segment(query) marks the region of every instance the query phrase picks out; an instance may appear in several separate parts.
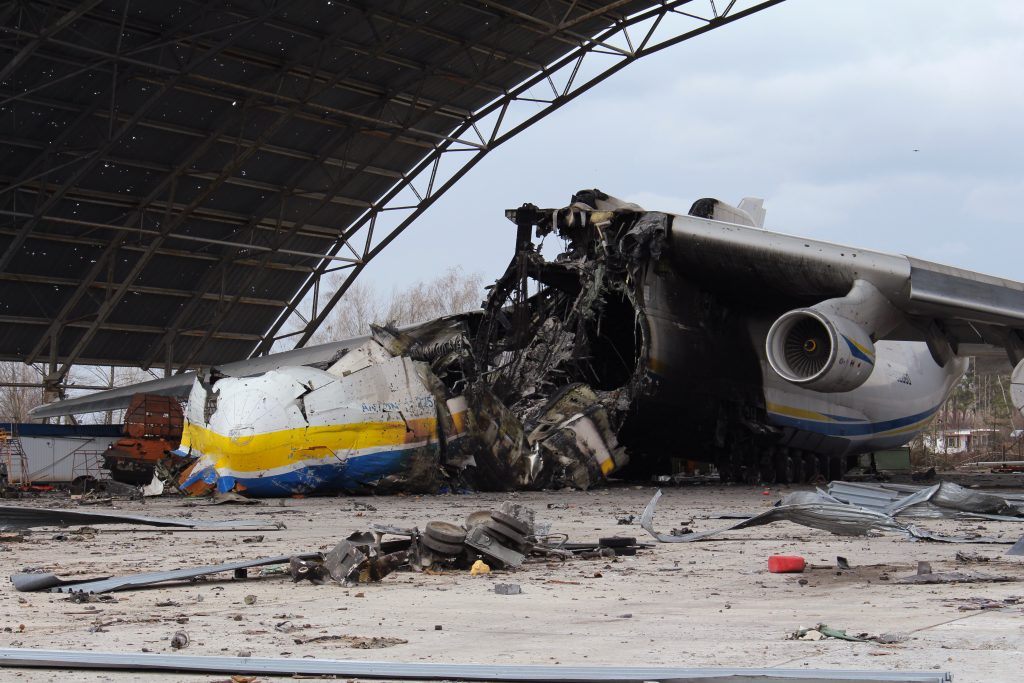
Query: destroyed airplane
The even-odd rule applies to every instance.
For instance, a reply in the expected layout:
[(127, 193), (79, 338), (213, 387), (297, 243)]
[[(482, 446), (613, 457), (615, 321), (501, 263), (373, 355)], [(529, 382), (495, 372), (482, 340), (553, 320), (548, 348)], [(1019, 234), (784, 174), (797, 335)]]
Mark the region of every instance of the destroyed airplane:
[[(182, 396), (190, 390), (179, 454), (189, 462), (178, 483), (188, 492), (233, 491), (259, 496), (338, 492), (433, 491), (463, 487), (491, 490), (569, 486), (586, 489), (627, 468), (633, 476), (664, 472), (673, 456), (714, 463), (726, 481), (794, 482), (835, 475), (847, 457), (908, 442), (925, 427), (963, 373), (969, 355), (1003, 353), (1015, 366), (1013, 401), (1024, 408), (1024, 285), (910, 258), (765, 231), (761, 200), (744, 199), (736, 208), (714, 199), (699, 199), (685, 216), (649, 211), (589, 189), (561, 209), (540, 209), (528, 204), (506, 213), (517, 226), (516, 252), (505, 274), (493, 285), (481, 310), (405, 328), (374, 327), (370, 337), (302, 349), (139, 385), (134, 390)], [(124, 406), (130, 393), (114, 390), (42, 407), (33, 412), (38, 417)], [(534, 242), (551, 234), (565, 240), (566, 251), (549, 261)]]

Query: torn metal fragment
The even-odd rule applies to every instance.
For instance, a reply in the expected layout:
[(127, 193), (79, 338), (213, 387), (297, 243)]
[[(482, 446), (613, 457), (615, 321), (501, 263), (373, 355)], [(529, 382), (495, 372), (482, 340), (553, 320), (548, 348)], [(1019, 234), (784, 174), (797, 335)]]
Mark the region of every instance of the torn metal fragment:
[(348, 540), (341, 540), (334, 548), (324, 555), (324, 565), (332, 579), (340, 583), (346, 582), (358, 572), (358, 567), (369, 558), (359, 546)]
[(465, 542), (467, 546), (477, 550), (491, 560), (495, 560), (502, 566), (517, 567), (521, 565), (525, 557), (522, 553), (511, 548), (484, 525), (474, 527), (468, 531)]
[(165, 571), (150, 572), (117, 577), (71, 581), (60, 580), (52, 574), (18, 574), (11, 576), (11, 580), (18, 591), (40, 591), (78, 593), (102, 593), (133, 589), (166, 582), (184, 581), (214, 574), (277, 564), (287, 564), (294, 557), (304, 560), (318, 560), (322, 557), (319, 552), (295, 556), (281, 556), (245, 561)]
[(937, 584), (960, 583), (1007, 582), (1019, 581), (1018, 578), (1005, 575), (995, 575), (976, 572), (966, 572), (954, 571), (952, 572), (929, 572), (915, 574), (897, 579), (894, 583), (907, 584)]
[(948, 536), (922, 529), (910, 524), (903, 523), (884, 513), (842, 503), (821, 491), (813, 492), (795, 492), (786, 496), (773, 508), (757, 515), (720, 529), (684, 534), (663, 534), (654, 530), (653, 521), (655, 510), (662, 493), (659, 489), (645, 509), (641, 517), (641, 526), (660, 542), (673, 543), (699, 541), (733, 530), (768, 524), (778, 521), (789, 521), (805, 526), (825, 530), (838, 535), (867, 535), (871, 530), (900, 532), (914, 539), (940, 542), (1002, 544), (1013, 542), (997, 538), (985, 537)]
[(821, 493), (797, 492), (784, 498), (778, 506), (730, 526), (714, 530), (679, 535), (661, 534), (653, 529), (654, 513), (662, 492), (658, 489), (641, 516), (641, 526), (659, 541), (672, 543), (698, 541), (732, 530), (768, 524), (778, 521), (789, 521), (806, 526), (825, 530), (838, 535), (865, 535), (872, 530), (906, 531), (903, 527), (890, 517), (881, 513), (843, 504)]
[(960, 518), (971, 518), (998, 521), (1024, 522), (1024, 515), (1019, 504), (997, 494), (973, 491), (951, 482), (944, 482), (926, 487), (909, 487), (900, 485), (834, 481), (829, 483), (828, 494), (843, 502), (883, 512), (895, 517)]
[(183, 518), (158, 518), (118, 513), (83, 512), (77, 510), (57, 509), (17, 506), (0, 506), (0, 530), (18, 529), (51, 526), (114, 524), (139, 525), (225, 531), (232, 530), (272, 530), (282, 528), (279, 523), (270, 523), (257, 520), (195, 520)]
[(292, 578), (293, 582), (299, 582), (303, 580), (307, 580), (317, 585), (325, 584), (328, 572), (322, 561), (312, 560), (308, 560), (297, 557), (292, 557), (289, 561), (289, 572)]

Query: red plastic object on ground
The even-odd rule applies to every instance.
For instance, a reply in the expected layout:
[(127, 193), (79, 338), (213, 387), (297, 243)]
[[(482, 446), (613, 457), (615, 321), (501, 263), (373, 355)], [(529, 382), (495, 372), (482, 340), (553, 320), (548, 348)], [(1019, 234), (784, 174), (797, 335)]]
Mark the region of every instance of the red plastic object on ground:
[(768, 557), (768, 570), (772, 573), (799, 573), (804, 571), (806, 564), (804, 558), (797, 556), (786, 556), (776, 555)]

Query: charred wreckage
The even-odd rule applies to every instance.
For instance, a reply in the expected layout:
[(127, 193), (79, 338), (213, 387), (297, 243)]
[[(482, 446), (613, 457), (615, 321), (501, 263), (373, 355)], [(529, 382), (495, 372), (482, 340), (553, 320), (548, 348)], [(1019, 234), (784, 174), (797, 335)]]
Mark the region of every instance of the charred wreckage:
[[(236, 492), (255, 497), (318, 493), (593, 487), (612, 474), (637, 478), (670, 472), (673, 457), (712, 463), (725, 481), (795, 482), (840, 477), (851, 456), (904, 444), (925, 428), (965, 370), (968, 354), (1002, 352), (1015, 366), (1011, 386), (1015, 408), (1024, 409), (1024, 284), (914, 259), (766, 231), (761, 200), (745, 198), (736, 207), (711, 198), (696, 201), (686, 216), (650, 211), (594, 190), (584, 190), (561, 209), (540, 209), (528, 203), (505, 213), (517, 228), (515, 255), (478, 310), (406, 327), (372, 326), (369, 336), (218, 366), (197, 375), (156, 380), (135, 389), (183, 397), (191, 382), (179, 444), (161, 464), (171, 482), (184, 493)], [(129, 396), (115, 390), (34, 410), (37, 417), (119, 407)], [(564, 240), (564, 253), (547, 259), (540, 248), (547, 237)]]
[[(432, 492), (466, 487), (481, 490), (558, 487), (590, 488), (630, 461), (620, 434), (639, 435), (652, 430), (648, 419), (637, 423), (647, 401), (657, 399), (661, 383), (650, 362), (651, 335), (643, 292), (648, 270), (656, 265), (668, 231), (669, 215), (647, 212), (593, 190), (575, 195), (572, 206), (552, 213), (527, 204), (507, 213), (518, 229), (516, 253), (504, 275), (493, 285), (482, 310), (447, 317), (410, 327), (371, 326), (372, 335), (315, 367), (286, 367), (254, 377), (197, 378), (186, 408), (181, 447), (172, 452), (186, 468), (176, 476), (182, 490), (192, 493), (235, 490), (260, 497), (295, 493), (390, 491)], [(532, 240), (554, 233), (567, 240), (568, 251), (547, 261)], [(666, 429), (661, 448), (674, 438), (672, 429)]]

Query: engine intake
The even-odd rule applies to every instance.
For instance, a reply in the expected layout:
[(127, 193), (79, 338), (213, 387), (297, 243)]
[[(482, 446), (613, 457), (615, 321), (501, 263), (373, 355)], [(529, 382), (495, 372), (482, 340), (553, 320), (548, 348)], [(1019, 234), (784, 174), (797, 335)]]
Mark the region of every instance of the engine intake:
[(861, 386), (872, 373), (875, 363), (874, 340), (882, 338), (904, 322), (904, 315), (870, 282), (857, 278), (846, 296), (826, 300), (807, 308), (796, 309), (783, 314), (771, 325), (766, 340), (766, 356), (773, 370), (789, 382), (817, 391), (829, 393), (849, 391)]
[(773, 324), (768, 333), (766, 347), (769, 364), (778, 374), (789, 382), (822, 392), (841, 392), (855, 389), (866, 381), (874, 368), (875, 350), (870, 335), (855, 323), (843, 317), (810, 308), (804, 308), (786, 312)]

